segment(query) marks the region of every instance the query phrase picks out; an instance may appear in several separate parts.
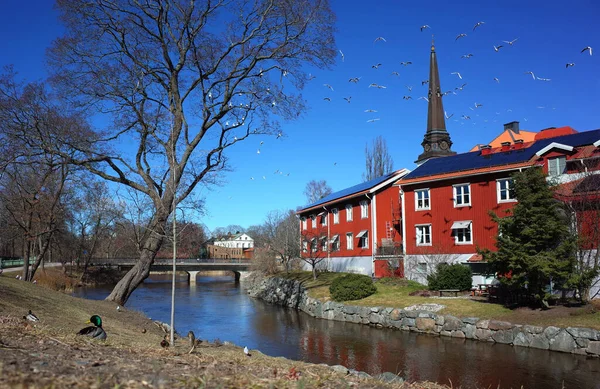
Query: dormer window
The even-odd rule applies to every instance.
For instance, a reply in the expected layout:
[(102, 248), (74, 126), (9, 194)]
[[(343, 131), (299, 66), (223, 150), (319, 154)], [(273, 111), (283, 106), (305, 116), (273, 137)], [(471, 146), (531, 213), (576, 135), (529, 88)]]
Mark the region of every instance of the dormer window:
[(548, 161), (548, 175), (551, 176), (556, 176), (567, 173), (566, 172), (566, 158), (565, 156), (562, 156), (554, 158), (549, 158)]

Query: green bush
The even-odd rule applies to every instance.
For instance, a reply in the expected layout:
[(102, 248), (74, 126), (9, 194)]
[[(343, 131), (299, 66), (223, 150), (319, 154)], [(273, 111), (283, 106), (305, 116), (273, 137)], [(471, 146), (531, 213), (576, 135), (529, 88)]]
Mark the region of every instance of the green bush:
[(373, 283), (371, 277), (359, 274), (348, 274), (334, 279), (329, 289), (332, 298), (336, 301), (341, 301), (358, 300), (369, 296), (376, 292), (376, 287)]
[(439, 264), (435, 272), (427, 277), (428, 281), (429, 290), (454, 289), (458, 289), (462, 291), (471, 289), (472, 285), (472, 274), (471, 269), (467, 265), (457, 264), (447, 265), (449, 264)]

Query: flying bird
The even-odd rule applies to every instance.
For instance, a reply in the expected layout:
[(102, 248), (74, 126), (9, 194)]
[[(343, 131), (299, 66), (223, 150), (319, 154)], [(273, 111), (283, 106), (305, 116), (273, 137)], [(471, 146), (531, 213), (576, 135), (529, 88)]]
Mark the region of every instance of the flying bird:
[(445, 117), (446, 119), (450, 119), (454, 114), (450, 114), (449, 116), (446, 112), (447, 111), (444, 111)]
[(419, 97), (418, 99), (422, 99), (427, 101), (428, 103), (429, 101), (430, 100), (426, 97), (422, 96), (423, 97)]
[(347, 81), (355, 83), (359, 82), (359, 81), (361, 77), (355, 77), (351, 78)]
[(331, 98), (327, 97), (326, 97), (322, 99), (326, 101), (331, 101)]
[(526, 74), (530, 74), (535, 81), (536, 78), (533, 72), (529, 71), (524, 73)]
[(257, 154), (260, 154), (260, 149), (257, 149)]
[(497, 52), (501, 49), (500, 48), (504, 47), (502, 45), (496, 46), (494, 45), (493, 47), (495, 52)]
[(570, 67), (575, 66), (575, 63), (567, 63), (566, 66), (566, 68)]
[(474, 25), (473, 30), (474, 32), (475, 30), (475, 29), (483, 25), (484, 24), (486, 23), (482, 21), (479, 21), (481, 22), (478, 22)]
[(408, 90), (410, 93), (412, 90), (413, 86), (409, 86), (405, 85), (405, 86)]
[(403, 96), (404, 101), (405, 100), (409, 100), (413, 98), (410, 96)]
[(374, 119), (367, 120), (367, 123), (370, 123), (381, 120), (378, 118), (376, 118)]
[(372, 68), (377, 69), (381, 66), (383, 65), (381, 63), (377, 63), (379, 64), (372, 65)]
[(462, 77), (460, 73), (458, 72), (453, 72), (450, 74), (455, 74), (460, 78), (458, 79), (462, 79)]
[(470, 120), (471, 119), (470, 116), (464, 115), (462, 115), (462, 118), (465, 120)]
[(429, 83), (429, 80), (425, 80), (421, 81), (422, 86), (425, 85)]
[(456, 87), (455, 90), (460, 90), (462, 91), (467, 84), (468, 83), (466, 83), (462, 84), (460, 87)]
[(374, 41), (374, 43), (378, 41), (388, 42), (386, 40), (386, 39), (380, 36), (381, 37), (377, 37)]
[(344, 57), (345, 59), (344, 53), (340, 50), (339, 49), (340, 56), (341, 54), (342, 62), (344, 62)]
[(592, 54), (592, 47), (588, 46), (584, 48), (581, 50), (581, 54), (582, 53), (586, 51), (590, 51), (589, 52), (590, 57)]
[(377, 110), (369, 109), (368, 109), (363, 112), (368, 113), (372, 113), (377, 112)]
[(462, 55), (461, 58), (463, 58), (467, 59), (473, 56), (473, 54), (471, 53), (467, 53), (469, 54)]
[(459, 39), (468, 36), (466, 35), (468, 34), (462, 33), (458, 35), (455, 40), (456, 41)]
[(501, 81), (496, 77), (495, 77), (492, 79), (498, 83)]
[(369, 88), (371, 87), (375, 87), (379, 89), (385, 89), (388, 87), (381, 85), (379, 85), (375, 83), (371, 83), (369, 86)]
[(518, 38), (513, 39), (515, 40), (509, 41), (502, 41), (505, 43), (510, 44), (508, 45), (512, 46)]
[(423, 30), (430, 28), (430, 26), (428, 25), (424, 25), (420, 27), (420, 28), (421, 33)]
[(399, 73), (396, 71), (394, 71), (390, 74), (392, 75), (399, 76)]
[(342, 98), (347, 101), (349, 103), (350, 103), (352, 96), (350, 96)]
[(480, 104), (475, 102), (474, 104), (475, 108), (478, 108), (483, 106), (483, 104)]
[(327, 84), (323, 84), (323, 85), (333, 91), (334, 91), (333, 87), (331, 85)]
[(544, 78), (536, 77), (537, 80), (544, 81), (550, 81), (552, 80), (548, 78)]
[(399, 63), (404, 66), (410, 65), (413, 63), (410, 61), (404, 61)]

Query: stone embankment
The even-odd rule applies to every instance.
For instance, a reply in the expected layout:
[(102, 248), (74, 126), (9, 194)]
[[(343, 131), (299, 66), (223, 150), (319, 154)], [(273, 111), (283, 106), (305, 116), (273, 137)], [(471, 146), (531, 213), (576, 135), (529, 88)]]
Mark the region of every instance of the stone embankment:
[(310, 297), (299, 281), (273, 277), (255, 281), (248, 288), (249, 295), (272, 304), (294, 308), (317, 318), (365, 324), (378, 327), (383, 327), (447, 337), (462, 338), (518, 346), (550, 350), (583, 355), (600, 356), (600, 331), (588, 328), (561, 328), (552, 326), (546, 327), (513, 324), (508, 322), (493, 320), (484, 320), (473, 317), (463, 318), (426, 311), (378, 307), (366, 307), (347, 305), (331, 301), (324, 302)]

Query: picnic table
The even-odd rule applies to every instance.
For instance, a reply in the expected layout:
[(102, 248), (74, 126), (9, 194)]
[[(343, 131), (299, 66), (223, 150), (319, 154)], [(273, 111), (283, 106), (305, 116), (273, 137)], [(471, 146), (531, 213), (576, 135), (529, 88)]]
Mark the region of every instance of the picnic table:
[(458, 297), (458, 293), (461, 291), (458, 289), (442, 289), (440, 290), (439, 291), (439, 296), (442, 297), (443, 295), (443, 293), (454, 293), (454, 296), (457, 297)]

